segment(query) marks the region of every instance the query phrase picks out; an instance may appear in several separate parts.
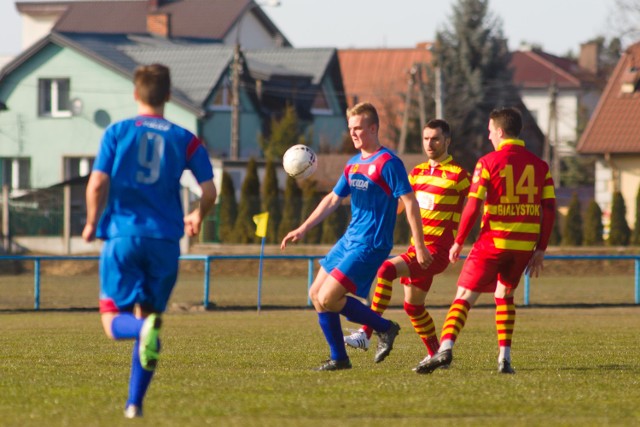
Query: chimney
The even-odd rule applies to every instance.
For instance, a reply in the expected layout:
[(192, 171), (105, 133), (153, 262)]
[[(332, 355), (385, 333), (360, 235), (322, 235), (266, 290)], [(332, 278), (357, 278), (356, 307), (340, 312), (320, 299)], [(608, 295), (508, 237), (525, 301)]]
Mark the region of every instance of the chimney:
[(167, 38), (171, 37), (170, 14), (166, 13), (147, 13), (147, 32), (153, 35), (159, 36)]
[(581, 44), (580, 49), (580, 53), (578, 61), (578, 65), (583, 69), (597, 75), (599, 71), (600, 44), (594, 41)]

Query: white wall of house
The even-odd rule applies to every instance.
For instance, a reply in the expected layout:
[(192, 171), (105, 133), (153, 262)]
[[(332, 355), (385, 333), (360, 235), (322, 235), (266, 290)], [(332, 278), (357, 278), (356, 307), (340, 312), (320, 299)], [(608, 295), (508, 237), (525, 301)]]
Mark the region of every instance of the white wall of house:
[(601, 159), (596, 162), (595, 177), (595, 199), (603, 213), (603, 223), (605, 226), (605, 235), (608, 234), (608, 227), (610, 219), (612, 200), (613, 194), (618, 188), (621, 193), (625, 202), (627, 223), (631, 228), (635, 227), (636, 209), (636, 199), (640, 185), (640, 156), (612, 156), (610, 160)]
[[(577, 141), (577, 127), (579, 99), (579, 93), (574, 90), (560, 90), (557, 96), (556, 102), (557, 106), (557, 134), (560, 145), (559, 144), (561, 154), (565, 155), (574, 153), (574, 151), (568, 143)], [(551, 127), (551, 97), (548, 88), (543, 88), (539, 89), (522, 89), (520, 92), (523, 103), (536, 119), (536, 123), (545, 135), (550, 134), (552, 143), (555, 143), (555, 136), (556, 132), (555, 127)]]
[(55, 13), (53, 14), (39, 14), (35, 16), (33, 15), (21, 14), (22, 20), (22, 43), (21, 45), (23, 51), (42, 38), (49, 34), (49, 33), (60, 16), (60, 13)]

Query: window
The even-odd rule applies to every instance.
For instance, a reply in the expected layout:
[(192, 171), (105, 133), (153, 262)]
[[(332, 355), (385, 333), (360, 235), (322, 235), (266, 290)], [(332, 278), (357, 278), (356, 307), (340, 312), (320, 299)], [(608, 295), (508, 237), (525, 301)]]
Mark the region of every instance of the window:
[(40, 116), (49, 117), (71, 117), (70, 88), (70, 79), (66, 78), (57, 78), (53, 79), (39, 79), (38, 89), (39, 93), (39, 98), (38, 102), (39, 108), (38, 112)]
[(64, 157), (64, 180), (67, 181), (74, 178), (86, 176), (90, 174), (95, 158), (93, 157)]
[(216, 93), (210, 105), (210, 110), (230, 110), (232, 101), (231, 86), (229, 78), (225, 76), (223, 81)]
[(26, 158), (0, 158), (0, 178), (2, 186), (8, 186), (11, 190), (26, 189), (30, 188), (30, 159)]

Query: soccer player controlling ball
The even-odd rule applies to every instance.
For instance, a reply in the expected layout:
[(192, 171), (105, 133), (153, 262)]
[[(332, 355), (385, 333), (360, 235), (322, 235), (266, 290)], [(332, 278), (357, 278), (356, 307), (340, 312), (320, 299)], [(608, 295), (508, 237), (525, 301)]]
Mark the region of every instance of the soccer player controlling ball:
[[(212, 207), (216, 198), (212, 167), (206, 150), (198, 138), (188, 131), (163, 118), (165, 104), (170, 96), (170, 71), (165, 65), (155, 64), (136, 68), (134, 76), (134, 97), (138, 105), (138, 116), (111, 125), (104, 133), (86, 190), (87, 217), (82, 236), (88, 242), (97, 237), (104, 240), (100, 261), (100, 311), (103, 328), (107, 336), (116, 340), (134, 340), (128, 399), (125, 406), (125, 418), (142, 417), (142, 403), (158, 360), (160, 348), (159, 333), (161, 322), (160, 313), (164, 312), (177, 278), (180, 251), (179, 242), (184, 233), (192, 237), (199, 232), (203, 218)], [(183, 218), (180, 191), (180, 177), (186, 168), (192, 171), (202, 191), (199, 207)]]
[(458, 291), (444, 322), (439, 350), (433, 357), (420, 363), (416, 369), (416, 373), (430, 373), (439, 367), (448, 366), (453, 359), (452, 350), (455, 340), (464, 326), (470, 309), (481, 293), (494, 293), (496, 308), (495, 319), (499, 345), (498, 372), (506, 374), (516, 373), (511, 364), (511, 342), (516, 315), (513, 295), (523, 273), (537, 276), (542, 268), (544, 255), (555, 218), (555, 201), (554, 184), (547, 164), (525, 148), (524, 141), (517, 139), (522, 129), (522, 119), (519, 111), (513, 108), (504, 108), (491, 111), (488, 128), (490, 140), (496, 150), (480, 158), (475, 168), (466, 206), (463, 211), (458, 233), (449, 255), (452, 263), (458, 260), (463, 244), (480, 212), (484, 211), (480, 234), (464, 264), (458, 280)]
[(378, 138), (379, 120), (375, 107), (368, 103), (359, 103), (347, 111), (348, 127), (354, 146), (360, 153), (348, 161), (332, 192), (325, 196), (316, 208), (300, 227), (288, 233), (281, 242), (281, 249), (285, 249), (288, 242), (300, 241), (305, 233), (335, 211), (345, 197), (350, 196), (352, 219), (345, 233), (320, 262), (321, 267), (309, 291), (310, 298), (318, 314), (319, 323), (330, 349), (330, 359), (316, 369), (320, 371), (332, 371), (352, 368), (346, 352), (340, 318), (340, 313), (353, 322), (370, 325), (377, 332), (379, 339), (375, 359), (383, 358), (390, 353), (400, 328), (398, 324), (379, 316), (367, 306), (346, 294), (351, 293), (363, 298), (367, 297), (377, 270), (386, 259), (393, 245), (393, 235), (399, 198), (404, 203), (416, 250), (416, 258), (421, 268), (427, 268), (432, 261), (432, 257), (424, 245), (419, 207), (411, 187), (402, 161), (389, 150), (381, 145)]

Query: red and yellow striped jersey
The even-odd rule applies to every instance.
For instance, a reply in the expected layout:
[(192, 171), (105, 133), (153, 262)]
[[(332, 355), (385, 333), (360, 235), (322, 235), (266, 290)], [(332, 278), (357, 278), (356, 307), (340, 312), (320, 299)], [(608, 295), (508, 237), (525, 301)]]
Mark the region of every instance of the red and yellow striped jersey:
[[(428, 161), (415, 167), (409, 174), (409, 181), (415, 193), (416, 198), (420, 207), (425, 245), (436, 245), (448, 249), (452, 245), (460, 219), (465, 198), (469, 190), (470, 184), (468, 177), (468, 173), (449, 156), (445, 160), (436, 166), (432, 166)], [(414, 245), (413, 238), (411, 244)]]
[[(497, 150), (480, 158), (474, 170), (469, 196), (485, 201), (479, 240), (490, 244), (498, 250), (512, 250), (531, 251), (535, 249), (540, 236), (542, 213), (542, 201), (546, 199), (555, 199), (554, 184), (547, 164), (524, 147), (524, 141), (516, 139), (507, 139), (501, 142)], [(458, 241), (467, 236), (458, 236)]]

